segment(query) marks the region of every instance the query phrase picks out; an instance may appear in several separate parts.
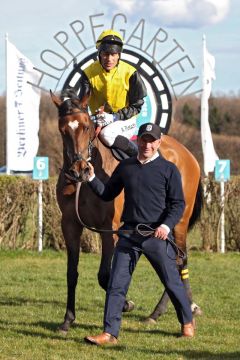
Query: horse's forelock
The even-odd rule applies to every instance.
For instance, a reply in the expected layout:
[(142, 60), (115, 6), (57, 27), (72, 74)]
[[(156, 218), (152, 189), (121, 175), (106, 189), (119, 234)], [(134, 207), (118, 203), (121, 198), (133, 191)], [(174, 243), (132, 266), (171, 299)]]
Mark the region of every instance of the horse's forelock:
[(59, 113), (62, 117), (63, 116), (67, 114), (72, 113), (73, 108), (71, 99), (66, 99), (65, 101), (64, 99), (60, 107), (59, 108)]
[(72, 100), (77, 99), (75, 100), (79, 99), (77, 93), (74, 89), (66, 89), (62, 91), (61, 95), (61, 99), (64, 101), (65, 98), (68, 98)]

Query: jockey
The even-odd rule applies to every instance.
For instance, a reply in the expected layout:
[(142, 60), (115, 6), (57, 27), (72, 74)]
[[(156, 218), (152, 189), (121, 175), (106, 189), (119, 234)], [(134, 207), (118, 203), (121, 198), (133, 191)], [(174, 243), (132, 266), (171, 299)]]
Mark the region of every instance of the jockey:
[[(134, 135), (136, 128), (136, 117), (140, 112), (144, 102), (143, 98), (147, 95), (145, 86), (136, 68), (120, 59), (123, 46), (123, 38), (117, 31), (111, 30), (106, 30), (101, 33), (96, 43), (96, 47), (98, 51), (98, 60), (88, 66), (83, 72), (80, 82), (80, 100), (85, 94), (90, 94), (89, 106), (92, 114), (96, 114), (96, 119), (97, 125), (101, 127), (100, 138), (104, 144), (112, 148), (123, 150), (129, 156), (137, 155), (137, 149), (134, 143), (128, 140)], [(99, 110), (104, 104), (104, 111)]]

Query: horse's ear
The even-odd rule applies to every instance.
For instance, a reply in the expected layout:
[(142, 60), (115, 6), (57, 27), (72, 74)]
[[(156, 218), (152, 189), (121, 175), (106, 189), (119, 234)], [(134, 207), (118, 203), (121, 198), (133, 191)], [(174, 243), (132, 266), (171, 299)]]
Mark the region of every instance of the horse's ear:
[(58, 97), (50, 90), (50, 95), (53, 102), (56, 106), (57, 107), (59, 108), (62, 103), (61, 99)]

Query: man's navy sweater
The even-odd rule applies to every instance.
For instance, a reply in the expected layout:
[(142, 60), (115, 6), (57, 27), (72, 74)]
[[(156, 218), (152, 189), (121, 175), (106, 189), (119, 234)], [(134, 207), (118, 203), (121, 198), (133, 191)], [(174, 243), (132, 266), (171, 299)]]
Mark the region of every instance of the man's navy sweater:
[(176, 166), (159, 155), (156, 159), (145, 164), (140, 163), (135, 156), (119, 163), (112, 175), (105, 185), (96, 177), (89, 183), (94, 192), (101, 198), (106, 201), (113, 200), (124, 188), (125, 198), (124, 207), (121, 220), (125, 223), (138, 224), (140, 223), (160, 225), (164, 223), (172, 230), (174, 226), (178, 223), (183, 213), (185, 207), (185, 203), (182, 189), (181, 176)]

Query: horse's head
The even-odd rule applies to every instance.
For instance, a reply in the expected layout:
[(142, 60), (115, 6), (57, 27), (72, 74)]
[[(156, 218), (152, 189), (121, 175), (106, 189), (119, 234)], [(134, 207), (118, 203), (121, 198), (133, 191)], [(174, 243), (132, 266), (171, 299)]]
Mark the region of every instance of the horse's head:
[(55, 95), (50, 91), (51, 97), (58, 110), (59, 118), (59, 129), (62, 136), (63, 142), (64, 169), (67, 177), (74, 181), (86, 181), (89, 173), (89, 168), (88, 163), (91, 159), (92, 147), (92, 142), (95, 136), (95, 131), (93, 122), (92, 122), (88, 112), (88, 97), (86, 97), (80, 101), (76, 94), (72, 91), (65, 92), (59, 97)]

